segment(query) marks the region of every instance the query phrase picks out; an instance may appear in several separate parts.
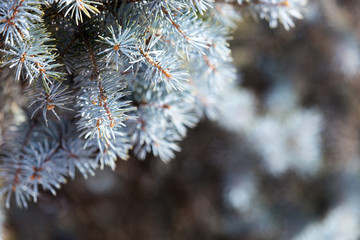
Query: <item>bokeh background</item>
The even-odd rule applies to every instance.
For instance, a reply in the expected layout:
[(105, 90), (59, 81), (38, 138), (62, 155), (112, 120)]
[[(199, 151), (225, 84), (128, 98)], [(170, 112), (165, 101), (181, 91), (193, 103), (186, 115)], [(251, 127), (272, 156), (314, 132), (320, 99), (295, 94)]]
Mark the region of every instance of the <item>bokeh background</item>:
[[(192, 130), (181, 144), (182, 150), (175, 159), (166, 164), (158, 159), (149, 157), (143, 161), (132, 158), (119, 162), (115, 171), (107, 169), (86, 180), (79, 177), (65, 185), (55, 197), (46, 192), (42, 193), (37, 203), (31, 203), (27, 210), (14, 207), (4, 211), (5, 239), (48, 240), (100, 239), (143, 240), (204, 240), (208, 239), (225, 240), (243, 239), (248, 240), (290, 239), (297, 240), (360, 240), (360, 160), (359, 156), (360, 98), (360, 0), (313, 0), (308, 4), (303, 20), (297, 21), (294, 29), (287, 31), (281, 28), (270, 29), (267, 22), (260, 21), (244, 16), (231, 40), (234, 62), (238, 71), (240, 90), (229, 94), (228, 99), (221, 107), (223, 114), (219, 121), (204, 120)], [(7, 69), (1, 73), (0, 98), (2, 109), (0, 113), (0, 132), (21, 119), (22, 94), (18, 84), (11, 79)]]

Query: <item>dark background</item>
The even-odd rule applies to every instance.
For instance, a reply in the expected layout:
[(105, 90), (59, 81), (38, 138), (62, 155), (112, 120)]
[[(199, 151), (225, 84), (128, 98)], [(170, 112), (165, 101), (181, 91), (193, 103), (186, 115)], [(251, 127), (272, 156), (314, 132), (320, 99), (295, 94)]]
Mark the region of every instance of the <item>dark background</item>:
[[(296, 21), (296, 27), (289, 32), (280, 27), (274, 30), (269, 28), (267, 22), (255, 22), (245, 16), (231, 42), (235, 64), (242, 77), (241, 86), (255, 95), (257, 114), (261, 115), (264, 110), (264, 98), (275, 84), (289, 84), (299, 96), (299, 107), (319, 109), (324, 119), (321, 135), (323, 143), (321, 147), (323, 167), (313, 176), (304, 178), (291, 171), (279, 176), (270, 175), (263, 166), (259, 156), (243, 134), (223, 129), (217, 123), (205, 120), (192, 130), (181, 144), (182, 150), (173, 161), (166, 164), (155, 158), (150, 157), (143, 161), (131, 158), (127, 161), (119, 161), (115, 172), (107, 168), (86, 180), (79, 177), (63, 186), (55, 197), (46, 192), (42, 193), (38, 203), (31, 203), (27, 210), (19, 209), (15, 205), (6, 211), (5, 235), (7, 239), (41, 240), (46, 239), (62, 240), (83, 239), (89, 240), (102, 239), (122, 239), (151, 240), (174, 239), (198, 240), (215, 239), (219, 240), (234, 239), (258, 240), (277, 239), (293, 239), (313, 223), (321, 231), (332, 232), (327, 239), (359, 239), (360, 216), (356, 214), (360, 206), (359, 141), (360, 117), (360, 55), (359, 44), (360, 30), (359, 26), (360, 2), (356, 0), (322, 0), (310, 2), (304, 21)], [(0, 114), (0, 130), (17, 121), (22, 103), (19, 87), (12, 79), (8, 80), (7, 71), (1, 73), (1, 102), (4, 110)], [(248, 185), (256, 192), (255, 199), (247, 203), (247, 207), (239, 209), (228, 201), (228, 190), (251, 175)], [(337, 215), (332, 213), (340, 206), (350, 210)], [(326, 239), (320, 236), (306, 239)], [(326, 224), (332, 221), (339, 224)], [(252, 185), (252, 178), (257, 183)]]

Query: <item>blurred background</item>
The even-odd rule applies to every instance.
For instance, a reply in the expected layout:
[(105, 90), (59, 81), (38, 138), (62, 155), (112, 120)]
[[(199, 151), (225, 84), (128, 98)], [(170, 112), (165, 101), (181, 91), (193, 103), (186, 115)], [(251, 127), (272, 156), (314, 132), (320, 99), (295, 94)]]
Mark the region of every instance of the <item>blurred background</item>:
[[(181, 144), (182, 150), (175, 159), (166, 164), (158, 159), (150, 157), (143, 161), (134, 158), (119, 162), (115, 171), (107, 169), (86, 180), (79, 177), (63, 186), (56, 197), (47, 192), (43, 192), (37, 203), (30, 203), (30, 208), (26, 210), (15, 207), (5, 211), (5, 239), (48, 240), (98, 239), (175, 240), (204, 240), (208, 239), (225, 240), (245, 239), (250, 240), (290, 239), (297, 240), (360, 240), (360, 160), (359, 156), (360, 101), (360, 0), (314, 0), (309, 3), (303, 20), (297, 21), (294, 29), (286, 32), (282, 27), (270, 29), (267, 22), (260, 21), (244, 16), (233, 36), (231, 44), (235, 66), (238, 70), (240, 91), (230, 92), (222, 107), (223, 115), (219, 122), (203, 121), (191, 131)], [(21, 104), (21, 92), (13, 79), (7, 80), (7, 70), (1, 73), (0, 100), (4, 110), (0, 114), (0, 131), (16, 120)]]

